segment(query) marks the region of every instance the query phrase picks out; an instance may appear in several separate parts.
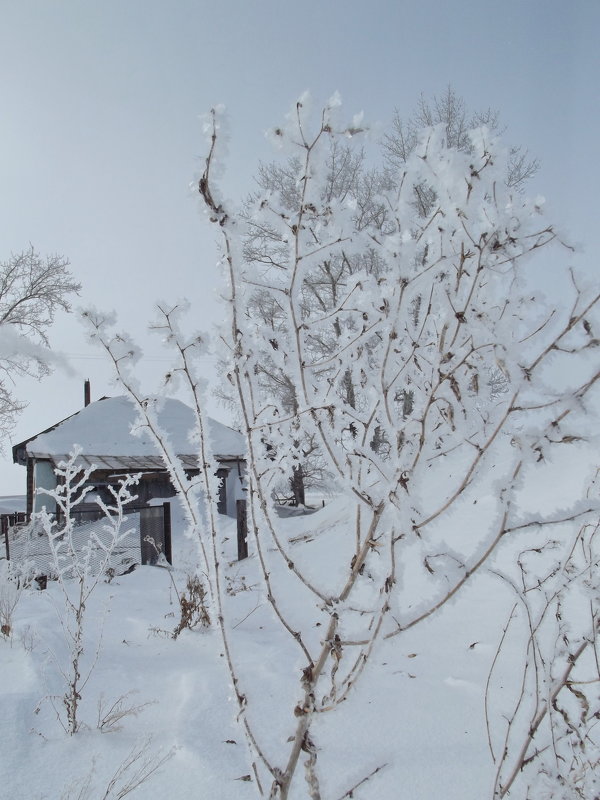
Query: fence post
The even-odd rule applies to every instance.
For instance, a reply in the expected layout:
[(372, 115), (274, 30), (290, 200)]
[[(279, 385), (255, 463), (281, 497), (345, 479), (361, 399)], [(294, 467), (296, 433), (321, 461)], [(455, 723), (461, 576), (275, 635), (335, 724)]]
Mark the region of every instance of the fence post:
[(237, 528), (237, 545), (238, 561), (248, 557), (247, 530), (247, 501), (244, 499), (238, 499), (236, 502)]
[(2, 533), (4, 534), (5, 540), (6, 558), (8, 562), (10, 560), (9, 541), (9, 533), (8, 535), (9, 527), (9, 521), (7, 515), (2, 515), (1, 519), (1, 523)]
[(227, 514), (227, 478), (230, 470), (223, 468), (219, 468), (216, 473), (216, 475), (219, 480), (217, 507), (218, 514)]
[(170, 502), (163, 502), (163, 517), (164, 539), (164, 554), (167, 561), (172, 566), (172, 548), (171, 523)]

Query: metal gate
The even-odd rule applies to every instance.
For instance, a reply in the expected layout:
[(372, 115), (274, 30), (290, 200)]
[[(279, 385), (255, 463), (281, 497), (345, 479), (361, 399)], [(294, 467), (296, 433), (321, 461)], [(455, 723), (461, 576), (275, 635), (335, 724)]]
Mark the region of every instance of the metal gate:
[(164, 559), (172, 565), (170, 503), (166, 502), (161, 505), (140, 509), (140, 531), (141, 565), (156, 565)]

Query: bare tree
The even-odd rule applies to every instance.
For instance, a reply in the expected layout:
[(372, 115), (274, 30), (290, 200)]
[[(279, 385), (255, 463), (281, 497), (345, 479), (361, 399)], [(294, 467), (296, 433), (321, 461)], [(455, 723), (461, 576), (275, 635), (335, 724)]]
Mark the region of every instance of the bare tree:
[[(418, 146), (422, 129), (442, 125), (445, 145), (463, 152), (473, 152), (470, 130), (483, 126), (495, 133), (501, 132), (498, 112), (491, 109), (469, 112), (463, 100), (450, 85), (444, 94), (429, 101), (422, 95), (415, 109), (404, 122), (397, 110), (390, 130), (382, 140), (385, 168), (378, 169), (369, 165), (364, 149), (333, 137), (326, 142), (319, 201), (323, 206), (351, 206), (354, 229), (358, 232), (367, 230), (385, 235), (394, 232), (393, 205), (386, 201), (401, 175), (408, 159)], [(302, 159), (293, 153), (286, 161), (261, 164), (256, 179), (258, 190), (246, 202), (244, 217), (246, 231), (243, 243), (243, 255), (250, 268), (243, 278), (255, 290), (248, 295), (246, 315), (253, 319), (257, 328), (268, 327), (274, 334), (266, 340), (262, 360), (257, 364), (258, 386), (266, 395), (276, 399), (286, 413), (295, 413), (299, 403), (285, 365), (272, 356), (279, 345), (276, 333), (287, 321), (281, 301), (269, 288), (280, 286), (289, 254), (288, 230), (281, 230), (277, 217), (257, 214), (255, 208), (268, 197), (282, 215), (292, 218), (301, 194)], [(338, 312), (338, 304), (347, 292), (353, 275), (364, 270), (371, 275), (381, 276), (387, 268), (377, 245), (374, 241), (357, 250), (342, 247), (338, 252), (324, 251), (304, 273), (301, 283), (302, 301), (298, 312), (307, 319), (316, 314), (329, 315), (328, 323), (307, 337), (306, 346), (313, 358), (327, 362), (344, 331), (355, 324), (355, 319)], [(319, 448), (313, 437), (309, 446), (298, 437), (293, 470), (289, 480), (296, 502), (304, 495), (304, 471), (308, 476), (315, 466), (307, 462), (310, 452), (314, 463), (320, 460)], [(521, 147), (512, 147), (504, 178), (507, 186), (522, 188), (538, 167), (538, 162), (529, 158)], [(348, 369), (337, 386), (337, 401), (356, 409), (361, 402), (361, 388)], [(435, 201), (432, 186), (424, 182), (413, 186), (414, 204), (422, 216), (427, 215)], [(380, 428), (371, 441), (373, 447), (388, 449)]]
[(43, 257), (31, 247), (21, 252), (13, 254), (5, 261), (0, 263), (0, 376), (0, 432), (7, 434), (13, 426), (16, 416), (26, 405), (15, 397), (13, 387), (16, 377), (27, 375), (40, 378), (50, 372), (50, 365), (54, 359), (49, 349), (48, 331), (58, 310), (71, 311), (70, 298), (80, 291), (81, 285), (73, 279), (67, 259), (59, 255)]
[[(288, 239), (275, 220), (255, 213), (255, 208), (266, 196), (271, 197), (283, 214), (292, 215), (298, 204), (301, 190), (297, 179), (303, 163), (296, 155), (292, 155), (283, 163), (272, 162), (260, 165), (256, 179), (259, 190), (247, 199), (243, 216), (245, 224), (243, 255), (249, 268), (244, 279), (250, 290), (246, 314), (258, 329), (268, 327), (273, 335), (264, 339), (263, 357), (257, 365), (257, 389), (278, 403), (284, 412), (296, 414), (299, 406), (295, 384), (288, 374), (288, 365), (281, 362), (276, 353), (280, 345), (278, 337), (287, 321), (281, 298), (269, 291), (280, 284), (290, 250)], [(388, 224), (389, 209), (383, 201), (382, 192), (390, 187), (384, 171), (368, 168), (364, 150), (356, 148), (344, 141), (331, 138), (322, 168), (321, 202), (332, 206), (348, 204), (351, 208), (355, 228), (384, 230)], [(352, 275), (362, 270), (379, 275), (383, 266), (376, 248), (369, 247), (357, 252), (343, 250), (316, 260), (301, 283), (302, 301), (300, 313), (308, 319), (313, 313), (330, 314), (329, 323), (307, 341), (312, 355), (325, 359), (334, 349), (345, 328), (352, 323), (336, 312), (339, 299), (344, 295)], [(314, 436), (299, 435), (294, 444), (292, 461), (283, 480), (288, 484), (295, 505), (304, 504), (306, 486), (318, 485), (325, 474), (319, 443)], [(349, 371), (336, 390), (339, 401), (356, 408), (357, 390)]]
[[(422, 94), (415, 109), (409, 115), (403, 116), (397, 108), (393, 118), (391, 131), (383, 136), (382, 145), (387, 164), (394, 174), (405, 163), (418, 144), (421, 131), (425, 128), (440, 125), (443, 129), (446, 146), (470, 153), (472, 147), (469, 132), (475, 128), (485, 126), (495, 135), (503, 135), (506, 131), (501, 123), (499, 111), (490, 107), (472, 111), (468, 109), (465, 100), (449, 84), (444, 93), (431, 99)], [(520, 146), (509, 146), (505, 168), (505, 181), (509, 187), (520, 191), (539, 169), (539, 161), (529, 156), (527, 149)], [(417, 190), (417, 201), (424, 214), (434, 200), (421, 190), (420, 194)]]

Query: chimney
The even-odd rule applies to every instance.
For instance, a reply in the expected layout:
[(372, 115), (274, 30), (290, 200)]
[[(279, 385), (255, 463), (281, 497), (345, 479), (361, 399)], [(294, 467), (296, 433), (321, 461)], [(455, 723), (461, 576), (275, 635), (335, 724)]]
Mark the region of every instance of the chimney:
[(91, 389), (90, 380), (86, 379), (84, 383), (84, 406), (86, 407), (90, 404), (91, 400)]

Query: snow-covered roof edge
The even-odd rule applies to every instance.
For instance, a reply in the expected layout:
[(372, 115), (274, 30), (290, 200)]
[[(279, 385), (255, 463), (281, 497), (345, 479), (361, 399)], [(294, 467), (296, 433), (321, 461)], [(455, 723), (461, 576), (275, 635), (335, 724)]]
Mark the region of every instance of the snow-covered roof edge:
[[(25, 455), (36, 458), (54, 458), (71, 451), (74, 445), (79, 445), (83, 455), (89, 454), (99, 456), (157, 456), (158, 451), (153, 439), (146, 428), (137, 424), (137, 412), (132, 402), (125, 396), (99, 399), (48, 429), (13, 447), (13, 460), (22, 463)], [(193, 410), (180, 400), (166, 397), (158, 413), (159, 422), (168, 435), (171, 445), (177, 454), (183, 456), (197, 456), (199, 446), (190, 440), (195, 427), (195, 419)], [(211, 447), (218, 460), (237, 460), (244, 457), (245, 449), (244, 437), (237, 431), (209, 417), (208, 422)]]

